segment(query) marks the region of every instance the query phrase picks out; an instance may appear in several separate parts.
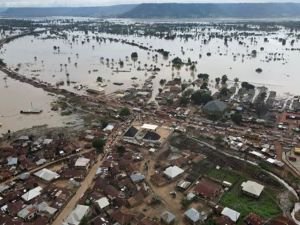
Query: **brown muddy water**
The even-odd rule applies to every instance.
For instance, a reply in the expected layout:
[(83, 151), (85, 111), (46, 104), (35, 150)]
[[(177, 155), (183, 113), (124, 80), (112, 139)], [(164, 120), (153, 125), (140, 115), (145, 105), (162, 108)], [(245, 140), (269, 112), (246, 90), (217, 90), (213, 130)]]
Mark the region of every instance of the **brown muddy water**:
[[(0, 128), (0, 136), (8, 131), (8, 130), (15, 131), (26, 128), (30, 128), (33, 126), (38, 126), (47, 124), (50, 127), (62, 126), (74, 120), (74, 117), (69, 116), (65, 117), (60, 116), (59, 112), (55, 112), (51, 111), (51, 102), (55, 100), (55, 97), (49, 95), (41, 89), (35, 88), (28, 84), (13, 80), (9, 78), (5, 79), (3, 78), (7, 76), (0, 71), (0, 122), (2, 126)], [(40, 114), (36, 115), (26, 115), (20, 114), (20, 110), (24, 110), (31, 109), (32, 105), (35, 108), (41, 109), (44, 111)]]
[[(1, 52), (5, 62), (12, 68), (19, 68), (20, 73), (55, 84), (64, 80), (63, 88), (74, 90), (74, 86), (81, 84), (93, 87), (97, 87), (96, 80), (99, 75), (104, 81), (99, 89), (104, 88), (106, 95), (117, 90), (129, 88), (133, 85), (140, 85), (153, 73), (145, 71), (153, 65), (161, 69), (156, 75), (153, 86), (154, 93), (158, 92), (160, 78), (169, 80), (177, 76), (187, 81), (196, 79), (198, 73), (209, 73), (212, 87), (214, 83), (214, 79), (225, 74), (232, 80), (236, 77), (241, 81), (247, 81), (257, 85), (264, 85), (280, 94), (288, 93), (300, 94), (298, 86), (300, 79), (298, 75), (299, 65), (299, 51), (290, 51), (290, 48), (299, 48), (300, 44), (298, 40), (291, 47), (290, 40), (294, 37), (289, 37), (286, 30), (281, 31), (268, 36), (269, 42), (264, 42), (264, 35), (254, 37), (254, 41), (251, 41), (251, 36), (243, 38), (244, 45), (240, 45), (236, 39), (228, 43), (228, 47), (224, 47), (224, 40), (214, 38), (207, 44), (203, 44), (204, 37), (187, 41), (179, 39), (167, 40), (157, 38), (101, 34), (92, 34), (86, 35), (82, 32), (67, 32), (68, 39), (60, 39), (56, 37), (49, 39), (42, 36), (38, 37), (29, 36), (18, 39), (4, 46)], [(143, 50), (136, 47), (125, 44), (106, 41), (99, 43), (94, 39), (96, 37), (112, 37), (135, 42), (154, 49), (163, 48), (172, 53), (167, 60), (156, 52)], [(197, 61), (196, 71), (192, 73), (187, 66), (179, 70), (173, 69), (170, 62), (176, 55), (185, 61), (189, 58), (193, 61)], [(139, 57), (136, 62), (132, 61), (129, 55), (133, 52), (137, 52)], [(280, 38), (287, 38), (287, 43), (284, 47), (278, 40)], [(257, 57), (249, 56), (253, 49), (257, 50)], [(123, 68), (118, 65), (119, 60), (123, 60), (125, 64)], [(113, 82), (122, 82), (124, 86), (115, 86)], [(60, 52), (54, 50), (52, 46), (60, 46)], [(254, 72), (258, 68), (262, 68), (262, 73)], [(116, 72), (118, 68), (127, 72)], [(76, 42), (71, 40), (76, 35)], [(137, 80), (132, 80), (131, 77), (137, 77)], [(66, 85), (69, 79), (70, 85)], [(265, 50), (260, 50), (262, 46)], [(211, 52), (211, 56), (206, 55)]]
[[(214, 90), (215, 78), (226, 74), (231, 81), (237, 77), (241, 81), (246, 81), (259, 86), (264, 86), (275, 91), (281, 96), (286, 96), (290, 93), (300, 95), (299, 56), (299, 50), (291, 51), (291, 48), (300, 48), (300, 43), (298, 39), (291, 46), (291, 40), (296, 38), (289, 35), (288, 31), (283, 29), (267, 35), (262, 31), (253, 36), (245, 36), (238, 40), (234, 39), (228, 42), (228, 46), (224, 46), (224, 39), (213, 38), (205, 45), (204, 41), (211, 32), (223, 32), (216, 30), (205, 30), (200, 36), (187, 40), (182, 39), (168, 40), (151, 37), (124, 35), (114, 35), (89, 32), (87, 35), (80, 31), (68, 32), (62, 32), (68, 37), (64, 40), (58, 36), (49, 37), (47, 33), (37, 37), (27, 36), (13, 41), (3, 46), (0, 56), (11, 69), (18, 69), (20, 74), (36, 79), (48, 82), (54, 85), (59, 82), (64, 82), (62, 88), (85, 94), (85, 89), (90, 88), (99, 90), (103, 89), (105, 94), (109, 94), (119, 90), (124, 90), (131, 87), (141, 87), (146, 79), (153, 75), (157, 76), (153, 81), (153, 95), (155, 96), (161, 86), (159, 81), (163, 79), (170, 80), (179, 76), (183, 81), (194, 81), (199, 73), (208, 73), (210, 77), (210, 88)], [(6, 132), (7, 129), (16, 130), (42, 124), (47, 124), (55, 126), (64, 124), (69, 119), (49, 110), (53, 98), (43, 91), (22, 83), (9, 79), (5, 82), (1, 73), (0, 82), (0, 121), (2, 125), (0, 133)], [(150, 49), (157, 49), (162, 48), (171, 53), (167, 60), (160, 54), (156, 52), (142, 49), (124, 43), (105, 41), (97, 42), (96, 37), (113, 38), (138, 43)], [(186, 62), (189, 58), (193, 61), (197, 61), (196, 70), (192, 72), (188, 67), (184, 66), (179, 70), (172, 68), (171, 60), (178, 56)], [(43, 108), (43, 113), (39, 115), (20, 115), (19, 110), (31, 108), (31, 103), (37, 108)], [(130, 56), (132, 52), (138, 52), (138, 59), (134, 62)], [(153, 67), (161, 68), (158, 72), (146, 71)], [(283, 38), (287, 41), (284, 47), (278, 38)], [(103, 77), (103, 83), (96, 83), (97, 77)], [(85, 88), (80, 91), (75, 88), (82, 84)], [(256, 57), (251, 56), (252, 49), (257, 51)], [(125, 62), (122, 69), (119, 64), (120, 59)], [(261, 74), (256, 72), (256, 68), (262, 68)], [(54, 49), (54, 46), (59, 46), (59, 51)], [(114, 82), (123, 83), (121, 87)], [(266, 36), (269, 42), (263, 41)], [(238, 43), (241, 39), (243, 44)], [(212, 53), (209, 57), (207, 53)], [(230, 86), (234, 82), (229, 82)]]

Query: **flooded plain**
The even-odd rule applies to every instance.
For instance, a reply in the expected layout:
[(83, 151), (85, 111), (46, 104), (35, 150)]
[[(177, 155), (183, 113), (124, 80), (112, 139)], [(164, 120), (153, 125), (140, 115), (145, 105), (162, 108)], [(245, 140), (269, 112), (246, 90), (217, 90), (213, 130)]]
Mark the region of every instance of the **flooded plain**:
[[(29, 36), (18, 39), (4, 46), (2, 50), (4, 61), (12, 68), (18, 68), (19, 73), (54, 84), (64, 82), (63, 88), (71, 90), (79, 84), (95, 87), (97, 77), (103, 78), (102, 87), (107, 95), (117, 90), (140, 85), (151, 75), (156, 75), (153, 86), (154, 94), (160, 86), (159, 81), (163, 79), (169, 80), (175, 77), (179, 77), (183, 80), (195, 80), (199, 73), (209, 73), (212, 87), (216, 77), (220, 77), (225, 74), (232, 80), (237, 77), (241, 81), (246, 81), (259, 86), (264, 85), (280, 94), (288, 92), (295, 94), (300, 94), (298, 86), (300, 78), (297, 74), (299, 67), (299, 51), (290, 51), (291, 47), (296, 49), (300, 47), (298, 39), (290, 46), (288, 32), (282, 30), (267, 37), (269, 42), (264, 41), (265, 36), (262, 32), (259, 36), (243, 38), (242, 43), (238, 40), (231, 40), (226, 47), (223, 40), (215, 38), (210, 40), (207, 44), (203, 44), (204, 37), (210, 34), (205, 33), (200, 37), (186, 41), (181, 39), (167, 40), (154, 37), (96, 34), (91, 33), (87, 35), (82, 32), (68, 32), (66, 40), (55, 37), (50, 39), (42, 36), (38, 37)], [(195, 71), (191, 71), (188, 67), (183, 67), (179, 70), (172, 68), (171, 61), (174, 57), (179, 57), (186, 61), (190, 59), (197, 62)], [(147, 51), (125, 43), (106, 40), (97, 41), (96, 37), (117, 39), (136, 43), (151, 49)], [(164, 59), (162, 55), (150, 50), (162, 48), (170, 52), (169, 59)], [(132, 52), (138, 52), (138, 60), (132, 61), (130, 57)], [(150, 67), (157, 67), (161, 71), (149, 72)], [(282, 38), (287, 39), (287, 43), (284, 47), (279, 39)], [(252, 49), (257, 51), (256, 57), (251, 56)], [(261, 74), (256, 72), (256, 68), (262, 68)], [(119, 61), (124, 61), (124, 66), (120, 68)], [(54, 46), (58, 46), (60, 51), (54, 50)], [(120, 86), (114, 84), (115, 82), (125, 84)]]
[[(234, 84), (233, 79), (238, 78), (240, 82), (246, 81), (257, 86), (266, 86), (269, 91), (276, 91), (278, 96), (285, 97), (289, 95), (300, 95), (299, 83), (300, 77), (297, 73), (300, 68), (299, 63), (299, 54), (300, 44), (295, 32), (293, 33), (284, 28), (272, 32), (260, 31), (242, 32), (201, 27), (201, 30), (191, 29), (188, 34), (177, 30), (177, 37), (173, 39), (162, 38), (140, 34), (127, 35), (75, 30), (27, 36), (19, 38), (4, 45), (0, 51), (1, 57), (10, 69), (33, 79), (42, 81), (64, 89), (86, 95), (86, 89), (96, 90), (104, 94), (110, 94), (120, 90), (142, 87), (144, 83), (149, 77), (153, 78), (152, 90), (154, 98), (162, 86), (160, 80), (171, 80), (178, 77), (184, 82), (191, 82), (197, 79), (197, 75), (201, 73), (209, 74), (209, 88), (215, 92), (215, 78), (220, 77), (225, 74), (229, 77), (229, 86)], [(1, 74), (0, 124), (2, 122), (1, 133), (5, 132), (9, 129), (15, 130), (36, 125), (47, 124), (55, 126), (66, 122), (66, 118), (62, 118), (56, 113), (51, 111), (50, 103), (54, 99), (43, 91), (10, 79), (2, 80), (5, 75)], [(19, 110), (31, 107), (32, 102), (36, 108), (43, 108), (44, 112), (40, 115), (23, 116), (19, 114)], [(195, 65), (194, 69), (185, 64), (179, 69), (172, 66), (172, 60), (176, 57), (181, 58), (184, 63), (191, 61)], [(156, 50), (163, 49), (169, 52), (168, 58)], [(130, 54), (137, 52), (138, 57), (133, 59)], [(182, 36), (187, 34), (191, 38), (186, 38)], [(227, 36), (227, 41), (223, 40)]]

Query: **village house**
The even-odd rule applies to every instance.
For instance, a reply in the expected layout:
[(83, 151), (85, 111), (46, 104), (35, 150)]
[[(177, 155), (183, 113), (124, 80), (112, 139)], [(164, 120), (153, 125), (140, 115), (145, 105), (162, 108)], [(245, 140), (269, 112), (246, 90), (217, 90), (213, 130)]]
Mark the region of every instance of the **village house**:
[(43, 170), (37, 171), (34, 175), (45, 181), (50, 182), (54, 180), (59, 178), (61, 176), (55, 172), (52, 171), (46, 168), (41, 169)]
[(101, 198), (96, 201), (95, 202), (97, 206), (98, 206), (100, 210), (104, 210), (108, 208), (110, 204), (110, 203), (107, 197), (103, 197)]
[(250, 213), (244, 220), (244, 222), (248, 225), (263, 225), (265, 221), (259, 216), (258, 215), (254, 213)]
[(163, 173), (164, 173), (164, 174), (168, 179), (172, 180), (176, 178), (184, 173), (184, 170), (180, 168), (177, 166), (171, 166), (167, 168), (166, 168)]
[(190, 187), (191, 183), (191, 182), (185, 180), (181, 180), (177, 183), (176, 188), (180, 191), (184, 191), (188, 189)]
[(75, 168), (88, 170), (88, 169), (90, 165), (90, 159), (82, 157), (81, 157), (77, 159), (75, 163)]
[(194, 193), (197, 195), (206, 199), (212, 199), (210, 200), (217, 198), (220, 194), (222, 190), (222, 186), (210, 180), (206, 179), (201, 179), (196, 185), (194, 188)]
[(227, 216), (229, 218), (234, 222), (236, 223), (238, 220), (240, 216), (240, 213), (230, 208), (226, 207), (222, 210), (221, 214), (224, 216)]
[(229, 217), (225, 216), (220, 216), (216, 218), (215, 217), (214, 221), (216, 225), (233, 225), (235, 224)]
[(36, 215), (37, 209), (32, 205), (27, 205), (27, 206), (23, 208), (23, 209), (19, 211), (17, 215), (25, 221), (31, 221)]
[(264, 186), (257, 183), (253, 181), (246, 181), (248, 182), (244, 182), (241, 184), (242, 192), (245, 193), (245, 194), (255, 198), (259, 198), (264, 188)]
[(37, 197), (41, 194), (42, 189), (43, 188), (39, 186), (37, 187), (36, 187), (28, 191), (24, 194), (21, 196), (24, 201), (27, 202), (28, 202)]
[(165, 211), (161, 214), (160, 219), (162, 223), (167, 225), (174, 224), (176, 219), (176, 216), (172, 213), (168, 211)]
[(116, 221), (116, 224), (125, 225), (129, 225), (135, 220), (135, 216), (131, 214), (123, 212), (121, 211), (123, 210), (115, 210), (110, 216), (115, 223)]
[(87, 215), (89, 212), (89, 206), (81, 205), (78, 204), (76, 207), (67, 218), (65, 224), (68, 225), (79, 225), (83, 217)]
[(191, 208), (186, 211), (185, 211), (184, 215), (186, 219), (189, 223), (193, 225), (197, 224), (205, 219), (201, 216), (200, 212), (197, 212), (199, 211), (193, 208)]

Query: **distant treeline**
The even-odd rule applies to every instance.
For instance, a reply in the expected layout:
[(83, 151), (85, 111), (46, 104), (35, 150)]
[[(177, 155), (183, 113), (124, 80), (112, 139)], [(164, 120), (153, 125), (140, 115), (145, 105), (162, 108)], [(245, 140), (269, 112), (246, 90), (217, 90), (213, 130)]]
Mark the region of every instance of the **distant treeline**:
[(93, 17), (107, 17), (130, 18), (140, 18), (144, 19), (151, 18), (252, 18), (283, 18), (292, 17), (290, 18), (300, 17), (300, 3), (214, 3), (194, 3), (181, 4), (171, 3), (158, 4), (156, 3), (144, 3), (146, 4), (132, 5), (120, 5), (101, 7), (60, 7), (38, 8), (14, 8), (0, 9), (0, 15), (8, 17), (37, 17), (60, 16), (70, 16)]

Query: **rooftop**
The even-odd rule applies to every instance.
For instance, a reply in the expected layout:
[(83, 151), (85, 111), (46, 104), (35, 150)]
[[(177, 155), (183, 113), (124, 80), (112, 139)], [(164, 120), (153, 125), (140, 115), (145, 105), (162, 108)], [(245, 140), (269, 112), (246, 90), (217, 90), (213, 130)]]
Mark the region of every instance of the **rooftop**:
[(71, 213), (68, 217), (66, 221), (68, 223), (66, 224), (73, 225), (79, 225), (82, 218), (87, 214), (89, 210), (89, 206), (81, 205), (77, 205), (76, 207)]
[(221, 214), (230, 218), (233, 222), (237, 222), (238, 218), (239, 220), (240, 214), (240, 213), (234, 210), (227, 207), (225, 207), (221, 213)]
[(33, 174), (36, 176), (44, 180), (49, 182), (50, 181), (51, 181), (60, 177), (60, 175), (55, 172), (52, 171), (48, 169), (45, 168)]
[(173, 223), (171, 222), (175, 221), (176, 218), (175, 215), (168, 211), (164, 211), (161, 215), (162, 216), (160, 216), (163, 221), (168, 224)]
[(96, 202), (100, 209), (103, 209), (110, 205), (109, 201), (107, 197), (103, 197), (98, 200)]
[(39, 186), (35, 188), (30, 190), (23, 195), (21, 196), (24, 201), (29, 201), (35, 198), (41, 194), (42, 189), (43, 188)]
[(203, 107), (203, 109), (204, 111), (209, 112), (223, 112), (225, 111), (227, 107), (226, 103), (223, 102), (219, 100), (214, 100), (209, 102)]
[(172, 179), (175, 178), (185, 172), (184, 171), (184, 170), (180, 168), (177, 166), (172, 166), (168, 167), (166, 170), (165, 168), (164, 174), (168, 177)]
[(190, 220), (195, 223), (198, 222), (201, 218), (201, 214), (196, 210), (197, 209), (191, 208), (185, 212), (184, 215)]
[(242, 190), (243, 191), (258, 197), (260, 196), (264, 188), (264, 186), (257, 183), (253, 181), (246, 181), (248, 182), (244, 182), (241, 184)]
[(85, 167), (89, 164), (90, 160), (90, 159), (82, 157), (81, 157), (77, 159), (75, 163), (75, 166), (78, 167)]
[(156, 130), (158, 126), (157, 125), (149, 124), (143, 124), (141, 128), (144, 129), (152, 130)]

